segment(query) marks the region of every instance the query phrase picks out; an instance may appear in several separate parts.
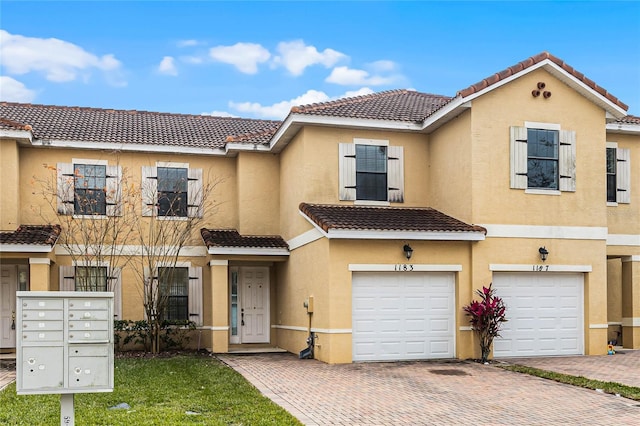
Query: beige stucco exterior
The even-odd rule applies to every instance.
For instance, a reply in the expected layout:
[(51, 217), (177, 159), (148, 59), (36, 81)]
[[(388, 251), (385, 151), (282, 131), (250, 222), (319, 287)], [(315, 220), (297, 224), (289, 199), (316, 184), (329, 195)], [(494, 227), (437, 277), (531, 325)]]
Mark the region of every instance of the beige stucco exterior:
[[(330, 363), (353, 362), (352, 285), (354, 265), (374, 271), (409, 263), (424, 269), (453, 264), (454, 288), (455, 358), (478, 358), (479, 347), (462, 308), (473, 299), (476, 290), (491, 283), (496, 271), (527, 272), (541, 265), (559, 273), (580, 272), (584, 282), (584, 354), (605, 354), (608, 342), (617, 338), (627, 347), (640, 348), (640, 185), (638, 180), (640, 160), (640, 131), (607, 131), (608, 111), (545, 69), (540, 67), (475, 96), (436, 126), (423, 129), (399, 129), (362, 120), (347, 124), (302, 123), (286, 145), (272, 151), (253, 149), (189, 155), (177, 152), (111, 151), (40, 146), (6, 137), (1, 140), (0, 230), (11, 231), (21, 224), (55, 223), (60, 219), (38, 192), (38, 185), (55, 177), (55, 165), (79, 159), (104, 160), (121, 166), (130, 176), (133, 187), (141, 186), (141, 168), (158, 162), (187, 163), (189, 168), (203, 168), (204, 181), (211, 185), (210, 205), (178, 261), (202, 269), (203, 318), (197, 334), (197, 346), (217, 352), (227, 352), (234, 346), (231, 331), (231, 273), (245, 268), (266, 267), (269, 271), (269, 333), (265, 344), (297, 353), (305, 347), (309, 331), (315, 332), (314, 358)], [(354, 205), (353, 201), (339, 200), (339, 145), (359, 139), (387, 140), (389, 146), (404, 147), (404, 203), (386, 203), (392, 207), (431, 207), (466, 223), (485, 227), (488, 231), (478, 242), (452, 236), (449, 240), (386, 238), (330, 238), (300, 213), (300, 203)], [(576, 132), (576, 191), (533, 191), (510, 188), (510, 127), (545, 123)], [(206, 248), (198, 229), (236, 229), (241, 235), (280, 236), (289, 244), (288, 255), (241, 252), (216, 253)], [(0, 260), (4, 265), (29, 261), (30, 290), (60, 290), (59, 268), (75, 264), (59, 245), (47, 253), (1, 252)], [(606, 172), (605, 157), (607, 141), (631, 152), (631, 203), (606, 204)], [(142, 320), (142, 285), (131, 267), (122, 267), (122, 319)], [(530, 93), (542, 81), (552, 97), (535, 97)], [(414, 251), (412, 259), (406, 259), (401, 247), (409, 240)], [(550, 253), (543, 263), (537, 251), (544, 246)], [(302, 304), (313, 298), (313, 313)]]

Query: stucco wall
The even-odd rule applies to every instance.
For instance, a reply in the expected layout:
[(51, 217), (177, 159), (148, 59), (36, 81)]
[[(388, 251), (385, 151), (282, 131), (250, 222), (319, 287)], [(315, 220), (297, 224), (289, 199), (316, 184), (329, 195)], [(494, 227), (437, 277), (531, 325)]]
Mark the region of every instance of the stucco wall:
[(0, 230), (14, 231), (21, 223), (21, 214), (20, 209), (22, 200), (19, 188), (22, 182), (23, 186), (28, 181), (21, 181), (20, 168), (20, 152), (16, 141), (9, 139), (0, 139), (0, 158), (2, 162), (0, 169)]

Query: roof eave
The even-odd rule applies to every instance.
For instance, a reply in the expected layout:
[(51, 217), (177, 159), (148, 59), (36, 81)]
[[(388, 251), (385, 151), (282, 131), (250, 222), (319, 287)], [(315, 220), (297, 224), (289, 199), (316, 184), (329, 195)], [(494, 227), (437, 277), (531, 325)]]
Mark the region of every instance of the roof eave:
[(607, 123), (606, 128), (607, 132), (619, 134), (640, 134), (640, 124), (622, 123), (617, 123)]
[(226, 151), (222, 148), (196, 147), (170, 145), (140, 144), (105, 142), (95, 142), (71, 140), (45, 139), (35, 139), (31, 141), (32, 145), (37, 146), (62, 148), (73, 149), (101, 149), (114, 151), (139, 152), (176, 153), (176, 148), (180, 148), (180, 153), (187, 154), (218, 156), (226, 156)]
[(282, 248), (267, 248), (245, 247), (209, 247), (208, 254), (213, 255), (246, 255), (269, 256), (289, 256), (290, 254), (289, 250)]
[(319, 115), (297, 114), (291, 113), (285, 120), (282, 125), (271, 139), (270, 146), (270, 150), (275, 153), (281, 152), (286, 146), (295, 136), (304, 125), (333, 126), (343, 128), (381, 130), (412, 131), (420, 131), (422, 128), (422, 124), (409, 122), (390, 120), (379, 120), (356, 118), (327, 116)]
[(16, 253), (20, 252), (31, 253), (51, 253), (55, 247), (51, 245), (29, 244), (6, 244), (0, 243), (0, 253)]
[(326, 234), (328, 239), (365, 239), (388, 240), (412, 240), (435, 241), (481, 241), (485, 240), (485, 236), (484, 232), (457, 231), (409, 231), (387, 230), (360, 230), (338, 229), (330, 229)]
[(0, 130), (0, 138), (6, 138), (15, 139), (26, 140), (30, 143), (33, 143), (33, 133), (29, 130), (2, 129)]

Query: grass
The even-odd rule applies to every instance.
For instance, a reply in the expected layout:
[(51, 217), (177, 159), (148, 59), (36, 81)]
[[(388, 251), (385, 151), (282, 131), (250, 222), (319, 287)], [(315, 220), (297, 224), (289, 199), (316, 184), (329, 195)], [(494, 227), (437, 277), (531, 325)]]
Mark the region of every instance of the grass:
[(523, 373), (547, 379), (566, 384), (595, 390), (599, 389), (606, 393), (617, 395), (633, 400), (640, 401), (640, 388), (621, 384), (614, 382), (608, 382), (591, 379), (586, 378), (582, 376), (575, 376), (553, 372), (536, 368), (519, 365), (497, 365), (501, 368), (516, 372)]
[[(114, 391), (110, 393), (84, 393), (75, 395), (75, 425), (82, 425), (298, 425), (302, 423), (263, 395), (239, 374), (211, 357), (182, 355), (170, 358), (123, 358), (115, 360)], [(60, 425), (60, 395), (16, 395), (15, 383), (0, 392), (0, 425)], [(122, 403), (127, 403), (131, 409), (108, 409)]]

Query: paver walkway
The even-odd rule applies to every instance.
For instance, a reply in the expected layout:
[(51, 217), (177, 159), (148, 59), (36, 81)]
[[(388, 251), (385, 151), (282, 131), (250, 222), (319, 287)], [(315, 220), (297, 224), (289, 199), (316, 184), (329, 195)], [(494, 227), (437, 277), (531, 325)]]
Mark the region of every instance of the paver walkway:
[(220, 359), (241, 373), (264, 394), (286, 409), (307, 425), (454, 425), (467, 424), (490, 425), (545, 425), (640, 424), (640, 402), (507, 371), (494, 366), (460, 361), (438, 362), (412, 362), (330, 365), (314, 360), (299, 360), (294, 354), (262, 354), (258, 355), (219, 355)]

